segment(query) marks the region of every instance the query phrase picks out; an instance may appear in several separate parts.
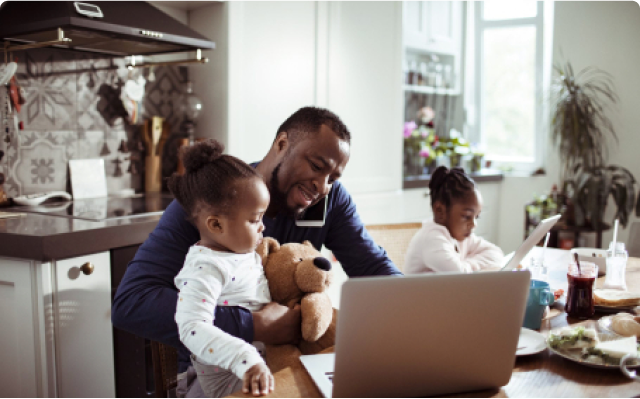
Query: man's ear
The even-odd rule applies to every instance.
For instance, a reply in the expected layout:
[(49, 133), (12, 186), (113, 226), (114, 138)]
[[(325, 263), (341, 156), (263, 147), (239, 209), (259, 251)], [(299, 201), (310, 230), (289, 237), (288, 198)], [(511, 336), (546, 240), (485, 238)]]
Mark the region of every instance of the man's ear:
[(284, 131), (280, 132), (279, 132), (273, 144), (277, 154), (285, 154), (288, 149), (290, 145), (289, 136), (288, 138), (288, 133)]
[(224, 229), (223, 227), (223, 223), (219, 215), (212, 215), (207, 217), (206, 224), (207, 229), (213, 234), (217, 234), (222, 233)]

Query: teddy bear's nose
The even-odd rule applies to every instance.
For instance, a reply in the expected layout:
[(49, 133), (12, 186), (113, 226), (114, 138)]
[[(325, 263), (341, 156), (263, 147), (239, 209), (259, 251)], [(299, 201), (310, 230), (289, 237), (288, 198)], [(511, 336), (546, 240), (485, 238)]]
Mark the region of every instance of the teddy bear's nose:
[(314, 265), (319, 268), (325, 271), (327, 271), (331, 270), (331, 264), (329, 260), (323, 257), (315, 257), (313, 261)]

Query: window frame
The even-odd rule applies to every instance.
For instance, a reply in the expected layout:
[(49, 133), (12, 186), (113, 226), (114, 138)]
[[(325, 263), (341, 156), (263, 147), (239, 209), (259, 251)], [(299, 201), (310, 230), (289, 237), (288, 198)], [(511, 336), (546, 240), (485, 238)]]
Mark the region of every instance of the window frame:
[(495, 20), (483, 20), (484, 2), (467, 2), (468, 7), (468, 31), (471, 35), (467, 39), (468, 46), (467, 59), (471, 61), (471, 66), (466, 72), (469, 91), (465, 97), (468, 117), (467, 126), (469, 133), (467, 137), (472, 141), (479, 143), (487, 151), (486, 143), (482, 134), (483, 118), (484, 75), (483, 66), (483, 34), (485, 30), (498, 28), (531, 26), (535, 27), (535, 42), (536, 46), (535, 63), (535, 97), (534, 156), (532, 161), (515, 158), (508, 158), (492, 157), (487, 153), (484, 159), (492, 161), (492, 168), (508, 169), (516, 173), (529, 173), (544, 165), (545, 150), (547, 143), (549, 106), (543, 95), (549, 91), (551, 71), (553, 9), (553, 1), (537, 1), (537, 12), (535, 17), (531, 17)]

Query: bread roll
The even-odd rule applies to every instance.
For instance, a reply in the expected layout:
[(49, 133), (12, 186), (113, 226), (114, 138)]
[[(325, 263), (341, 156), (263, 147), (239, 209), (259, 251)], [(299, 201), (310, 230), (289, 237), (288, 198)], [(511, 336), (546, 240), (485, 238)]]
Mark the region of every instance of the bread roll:
[(612, 317), (611, 324), (611, 328), (614, 332), (618, 334), (626, 337), (633, 336), (640, 337), (640, 324), (633, 315), (626, 313), (619, 313)]
[(632, 292), (609, 289), (599, 289), (593, 291), (595, 305), (612, 306), (636, 306), (640, 305), (640, 293), (636, 293)]

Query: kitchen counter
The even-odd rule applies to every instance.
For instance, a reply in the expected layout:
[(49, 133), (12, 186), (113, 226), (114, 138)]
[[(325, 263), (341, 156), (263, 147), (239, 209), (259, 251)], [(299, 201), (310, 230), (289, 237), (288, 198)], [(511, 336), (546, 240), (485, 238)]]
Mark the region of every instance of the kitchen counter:
[[(55, 259), (64, 259), (142, 243), (154, 229), (160, 219), (161, 215), (140, 216), (110, 220), (94, 221), (32, 213), (17, 218), (0, 219), (0, 257), (7, 257), (34, 260), (46, 262)], [(0, 211), (16, 212), (17, 210), (10, 208), (0, 208)]]

